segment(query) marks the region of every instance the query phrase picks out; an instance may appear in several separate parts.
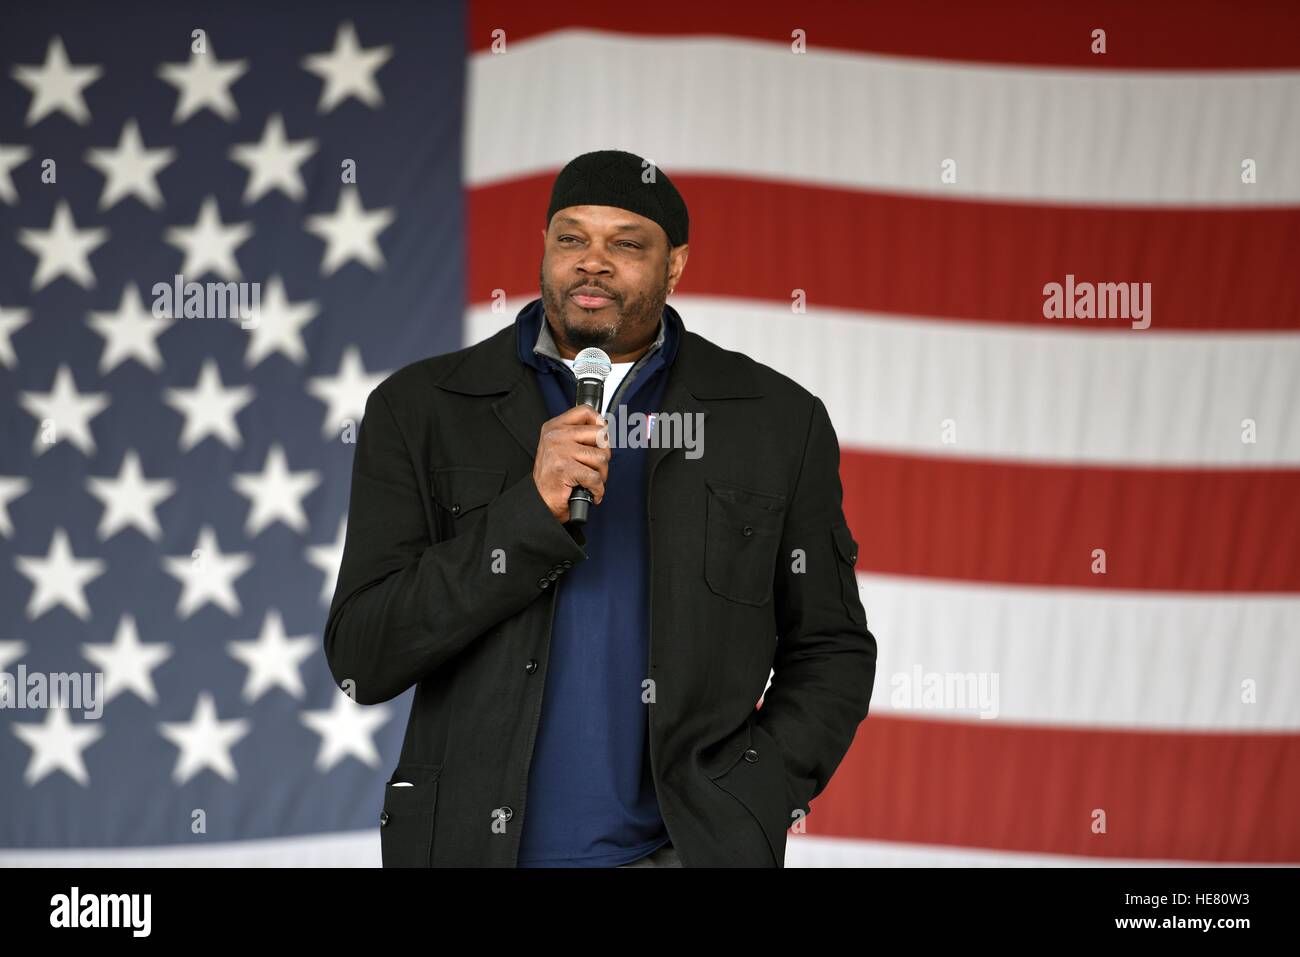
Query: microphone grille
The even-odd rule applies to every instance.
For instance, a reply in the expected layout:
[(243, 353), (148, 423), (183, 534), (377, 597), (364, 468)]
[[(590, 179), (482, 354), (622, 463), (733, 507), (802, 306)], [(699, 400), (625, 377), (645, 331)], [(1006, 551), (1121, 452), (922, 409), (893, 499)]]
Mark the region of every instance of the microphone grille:
[(610, 358), (603, 350), (591, 346), (579, 352), (574, 361), (573, 372), (576, 379), (597, 378), (603, 383), (613, 370)]

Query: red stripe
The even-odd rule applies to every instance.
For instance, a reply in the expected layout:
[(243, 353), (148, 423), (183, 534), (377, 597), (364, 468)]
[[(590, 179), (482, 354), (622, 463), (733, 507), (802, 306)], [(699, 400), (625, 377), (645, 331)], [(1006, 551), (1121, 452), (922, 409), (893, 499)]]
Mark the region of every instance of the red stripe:
[[(1300, 863), (1300, 736), (1292, 734), (1243, 734), (1143, 733), (925, 720), (873, 714), (859, 727), (853, 746), (825, 792), (813, 801), (806, 830), (813, 835), (1113, 858)], [(1094, 810), (1105, 811), (1105, 834), (1092, 833)], [(876, 679), (876, 695), (889, 695), (889, 675)]]
[[(1146, 0), (1097, 0), (1078, 6), (1030, 0), (988, 0), (974, 5), (945, 0), (918, 0), (905, 4), (880, 0), (805, 0), (795, 5), (779, 0), (749, 0), (742, 4), (615, 4), (553, 5), (520, 0), (475, 0), (469, 6), (469, 47), (476, 53), (490, 48), (495, 30), (504, 31), (507, 45), (559, 29), (585, 28), (649, 36), (677, 37), (711, 35), (759, 40), (789, 47), (793, 30), (804, 30), (809, 47), (977, 62), (1114, 69), (1258, 69), (1300, 66), (1300, 11), (1294, 3), (1237, 2), (1233, 0)], [(1105, 29), (1108, 47), (1104, 56), (1091, 53), (1093, 29)]]
[[(691, 208), (690, 258), (678, 292), (790, 303), (793, 289), (805, 290), (809, 303), (821, 307), (1057, 328), (1131, 330), (1130, 319), (1044, 319), (1044, 285), (1073, 275), (1076, 282), (1151, 282), (1152, 330), (1300, 330), (1300, 269), (1295, 268), (1293, 251), (1300, 247), (1300, 208), (1153, 209), (1044, 206), (894, 195), (721, 177), (672, 175)], [(555, 172), (469, 190), (469, 301), (486, 302), (496, 289), (535, 296), (546, 210)]]
[[(1056, 466), (903, 455), (842, 449), (841, 462), (845, 514), (859, 547), (859, 568), (869, 572), (948, 579), (1065, 587), (1146, 589), (1199, 592), (1300, 592), (1300, 470), (1194, 470)], [(1092, 552), (1105, 549), (1107, 574), (1092, 574)]]

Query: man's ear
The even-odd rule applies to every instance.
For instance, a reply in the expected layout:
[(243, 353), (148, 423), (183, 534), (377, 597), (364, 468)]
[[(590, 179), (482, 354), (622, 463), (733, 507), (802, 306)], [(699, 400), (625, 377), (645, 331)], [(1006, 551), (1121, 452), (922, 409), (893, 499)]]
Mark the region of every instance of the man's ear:
[(669, 261), (669, 275), (670, 283), (673, 287), (680, 281), (689, 253), (689, 243), (670, 248)]

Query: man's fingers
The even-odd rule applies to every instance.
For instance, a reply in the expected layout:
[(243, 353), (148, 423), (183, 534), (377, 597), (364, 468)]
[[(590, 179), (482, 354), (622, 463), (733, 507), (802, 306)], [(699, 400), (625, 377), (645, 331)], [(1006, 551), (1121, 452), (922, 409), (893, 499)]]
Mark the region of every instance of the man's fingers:
[(604, 423), (603, 417), (592, 408), (585, 405), (579, 405), (548, 421), (548, 425), (553, 424), (566, 426), (572, 425)]
[(599, 470), (606, 470), (612, 453), (608, 448), (593, 447), (585, 445), (574, 445), (571, 449), (571, 458)]
[(574, 442), (589, 446), (597, 446), (601, 444), (599, 440), (601, 433), (606, 431), (607, 427), (603, 422), (600, 426), (588, 425), (574, 425), (558, 427), (547, 431), (544, 435), (545, 439), (552, 442)]
[(609, 462), (612, 455), (608, 440), (608, 421), (589, 406), (576, 406), (549, 420), (542, 426), (534, 470), (534, 479), (553, 513), (560, 521), (567, 521), (568, 499), (574, 487), (581, 486), (590, 492), (596, 504), (604, 498)]
[(597, 504), (603, 499), (605, 486), (605, 482), (603, 477), (597, 470), (574, 463), (570, 473), (570, 478), (574, 487), (580, 486), (591, 492)]

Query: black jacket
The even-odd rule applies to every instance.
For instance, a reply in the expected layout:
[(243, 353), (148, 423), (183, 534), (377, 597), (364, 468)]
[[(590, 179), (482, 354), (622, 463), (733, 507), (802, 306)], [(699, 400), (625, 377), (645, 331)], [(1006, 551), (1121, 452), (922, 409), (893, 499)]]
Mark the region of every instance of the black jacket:
[[(647, 468), (651, 582), (649, 745), (656, 791), (665, 824), (685, 866), (783, 866), (787, 830), (826, 786), (868, 711), (877, 655), (853, 574), (858, 549), (843, 516), (837, 440), (823, 403), (789, 378), (684, 329), (662, 405), (665, 412), (703, 413), (703, 456), (689, 460), (682, 449), (650, 449)], [(581, 526), (561, 524), (547, 509), (530, 475), (541, 426), (548, 417), (534, 371), (519, 362), (513, 324), (478, 345), (404, 366), (372, 391), (357, 438), (344, 555), (323, 641), (335, 681), (361, 705), (387, 701), (417, 686), (398, 765), (388, 783), (380, 823), (384, 866), (515, 866), (524, 816), (527, 778), (545, 683), (552, 608), (566, 569), (586, 558)], [(493, 573), (493, 559), (505, 556), (507, 574)]]

